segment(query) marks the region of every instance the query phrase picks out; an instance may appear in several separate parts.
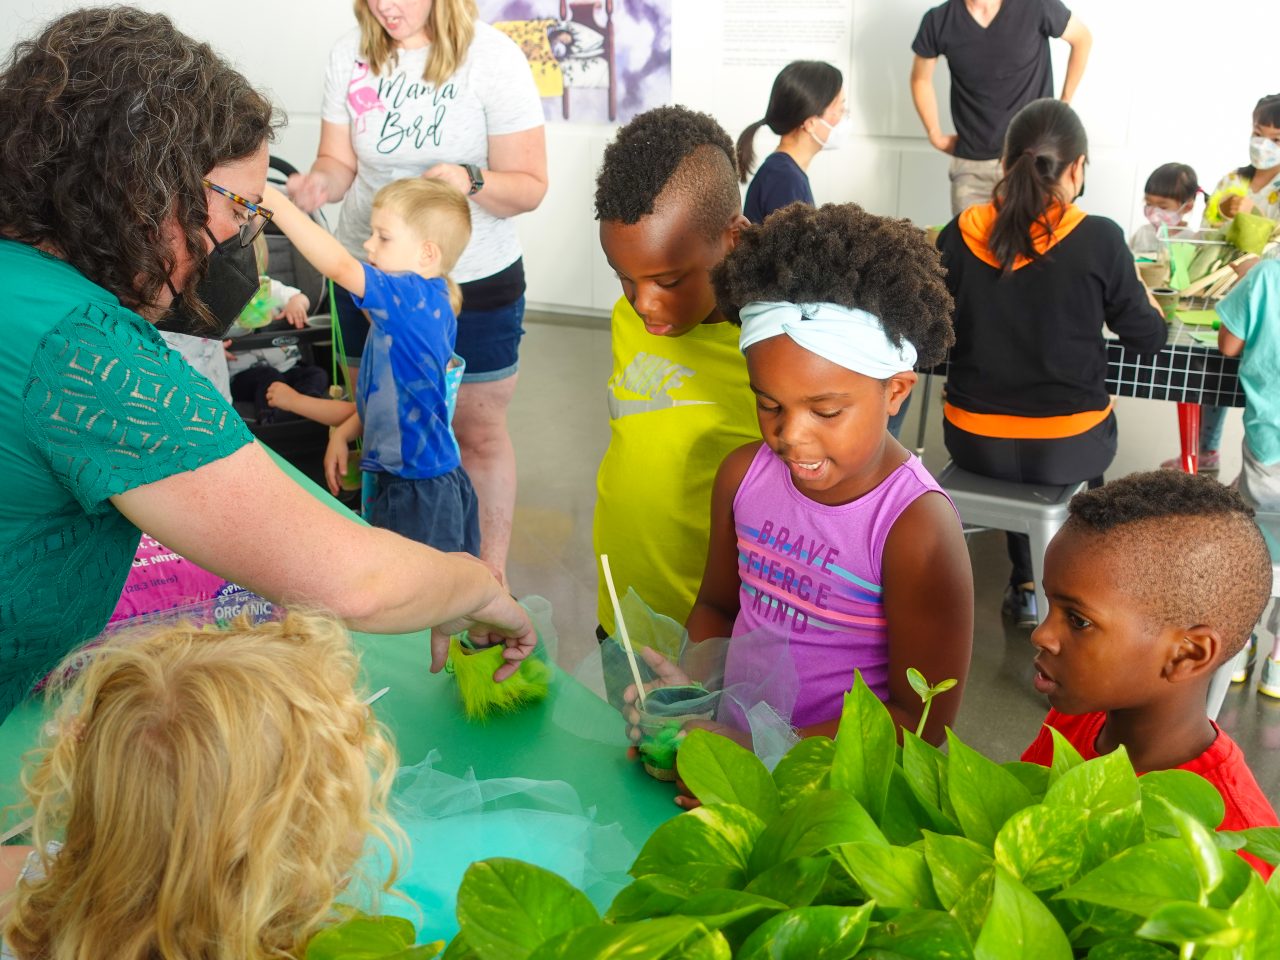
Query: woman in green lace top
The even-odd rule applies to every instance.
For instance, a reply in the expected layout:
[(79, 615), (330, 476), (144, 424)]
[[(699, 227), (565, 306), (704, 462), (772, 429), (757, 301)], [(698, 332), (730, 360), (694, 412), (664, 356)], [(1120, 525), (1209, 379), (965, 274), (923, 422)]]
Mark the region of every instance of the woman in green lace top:
[(396, 634), (433, 625), (433, 668), (441, 667), (448, 633), (468, 627), (508, 646), (507, 674), (532, 645), (532, 631), (524, 614), (484, 566), (347, 520), (295, 485), (257, 444), (229, 404), (162, 341), (154, 324), (217, 336), (258, 283), (249, 242), (258, 229), (273, 121), (271, 104), (209, 48), (182, 34), (163, 16), (118, 6), (68, 13), (16, 48), (0, 78), (0, 292), (4, 345), (0, 353), (0, 552), (8, 567), (0, 578), (0, 719), (71, 648), (102, 630), (118, 598), (143, 530), (196, 563), (277, 601), (329, 608), (355, 629)]

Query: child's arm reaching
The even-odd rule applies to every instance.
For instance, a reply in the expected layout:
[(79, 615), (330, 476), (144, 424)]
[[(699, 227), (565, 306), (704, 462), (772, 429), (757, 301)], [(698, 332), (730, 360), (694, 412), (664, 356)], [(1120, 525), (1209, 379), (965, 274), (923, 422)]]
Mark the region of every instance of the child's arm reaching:
[(265, 397), (268, 405), (329, 426), (337, 426), (343, 423), (356, 412), (356, 406), (354, 402), (304, 395), (280, 380), (268, 386)]
[(762, 442), (757, 441), (734, 450), (725, 458), (717, 472), (711, 496), (711, 520), (707, 559), (701, 585), (686, 624), (690, 642), (695, 643), (714, 637), (729, 637), (739, 611), (739, 580), (737, 537), (733, 514), (733, 500)]
[(325, 276), (357, 297), (364, 296), (364, 269), (362, 263), (348, 252), (336, 238), (300, 210), (282, 193), (271, 184), (267, 184), (264, 190), (264, 205), (274, 212), (273, 221), (289, 239), (306, 260)]

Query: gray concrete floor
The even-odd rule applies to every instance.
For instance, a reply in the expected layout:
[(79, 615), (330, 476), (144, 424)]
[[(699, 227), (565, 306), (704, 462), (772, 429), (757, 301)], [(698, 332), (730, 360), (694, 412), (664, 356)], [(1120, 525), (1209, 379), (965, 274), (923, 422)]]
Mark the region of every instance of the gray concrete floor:
[[(575, 318), (551, 322), (530, 321), (522, 349), (520, 377), (510, 419), (519, 469), (519, 489), (508, 574), (515, 594), (539, 593), (551, 600), (559, 636), (559, 662), (572, 671), (595, 647), (596, 564), (591, 537), (596, 468), (609, 440), (604, 390), (611, 364), (607, 320)], [(1033, 653), (1027, 631), (1003, 624), (999, 609), (1009, 570), (1002, 533), (984, 532), (969, 537), (976, 592), (974, 652), (966, 696), (955, 728), (963, 739), (997, 760), (1015, 759), (1035, 735), (1048, 705), (1031, 687)], [(1272, 805), (1280, 807), (1280, 702), (1256, 695), (1252, 683), (1231, 688), (1218, 721), (1240, 745)], [(1173, 404), (1123, 399), (1117, 403), (1122, 449), (1108, 477), (1152, 468), (1178, 450)], [(928, 406), (924, 462), (936, 474), (947, 460), (941, 441), (940, 401), (936, 389)], [(1231, 411), (1222, 449), (1222, 478), (1229, 481), (1239, 470), (1242, 429), (1239, 411)], [(922, 405), (916, 396), (903, 431), (903, 440), (915, 444)], [(1270, 650), (1270, 637), (1260, 637), (1263, 651)]]

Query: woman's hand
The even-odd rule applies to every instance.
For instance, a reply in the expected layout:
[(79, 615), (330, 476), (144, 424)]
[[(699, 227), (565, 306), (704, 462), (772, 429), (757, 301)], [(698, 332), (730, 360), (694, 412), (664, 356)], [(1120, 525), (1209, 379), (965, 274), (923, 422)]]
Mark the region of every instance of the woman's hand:
[[(494, 577), (495, 595), (491, 601), (471, 614), (437, 626), (432, 631), (431, 644), (432, 658), (430, 672), (439, 672), (444, 666), (449, 652), (450, 638), (454, 635), (466, 631), (471, 642), (479, 648), (500, 645), (504, 647), (504, 663), (494, 674), (494, 682), (501, 682), (514, 674), (521, 661), (536, 649), (537, 635), (525, 611)], [(450, 556), (477, 564), (492, 577), (492, 568), (470, 554), (450, 554)]]
[(309, 172), (304, 174), (293, 174), (288, 177), (286, 183), (286, 192), (294, 204), (306, 213), (312, 213), (327, 202), (329, 189), (327, 180), (323, 175), (315, 172)]
[(290, 298), (276, 316), (283, 316), (296, 330), (305, 327), (310, 305), (310, 299), (303, 293), (297, 293)]
[(466, 170), (458, 163), (440, 163), (434, 165), (423, 172), (422, 177), (426, 179), (435, 179), (443, 181), (458, 189), (464, 196), (469, 195), (471, 188), (471, 180)]

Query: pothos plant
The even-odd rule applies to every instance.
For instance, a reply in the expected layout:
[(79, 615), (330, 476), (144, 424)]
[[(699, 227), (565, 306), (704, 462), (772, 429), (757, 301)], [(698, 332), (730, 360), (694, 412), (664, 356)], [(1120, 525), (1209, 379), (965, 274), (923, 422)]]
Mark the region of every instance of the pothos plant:
[[(724, 738), (696, 729), (680, 745), (680, 774), (704, 806), (675, 817), (655, 831), (629, 870), (633, 879), (601, 917), (583, 893), (552, 872), (515, 860), (493, 859), (474, 864), (464, 876), (457, 903), (460, 932), (444, 953), (445, 960), (581, 960), (585, 958), (721, 960), (1016, 960), (1158, 960), (1169, 957), (1238, 960), (1280, 957), (1280, 871), (1268, 884), (1235, 852), (1242, 848), (1273, 864), (1280, 859), (1280, 828), (1215, 833), (1225, 808), (1216, 788), (1193, 773), (1174, 770), (1136, 776), (1124, 749), (1086, 762), (1056, 731), (1053, 766), (992, 762), (948, 731), (947, 754), (907, 731), (898, 746), (892, 717), (859, 676), (846, 699), (836, 738), (811, 737), (796, 745), (771, 773), (754, 755)], [(917, 688), (927, 700), (940, 691), (918, 677)]]

